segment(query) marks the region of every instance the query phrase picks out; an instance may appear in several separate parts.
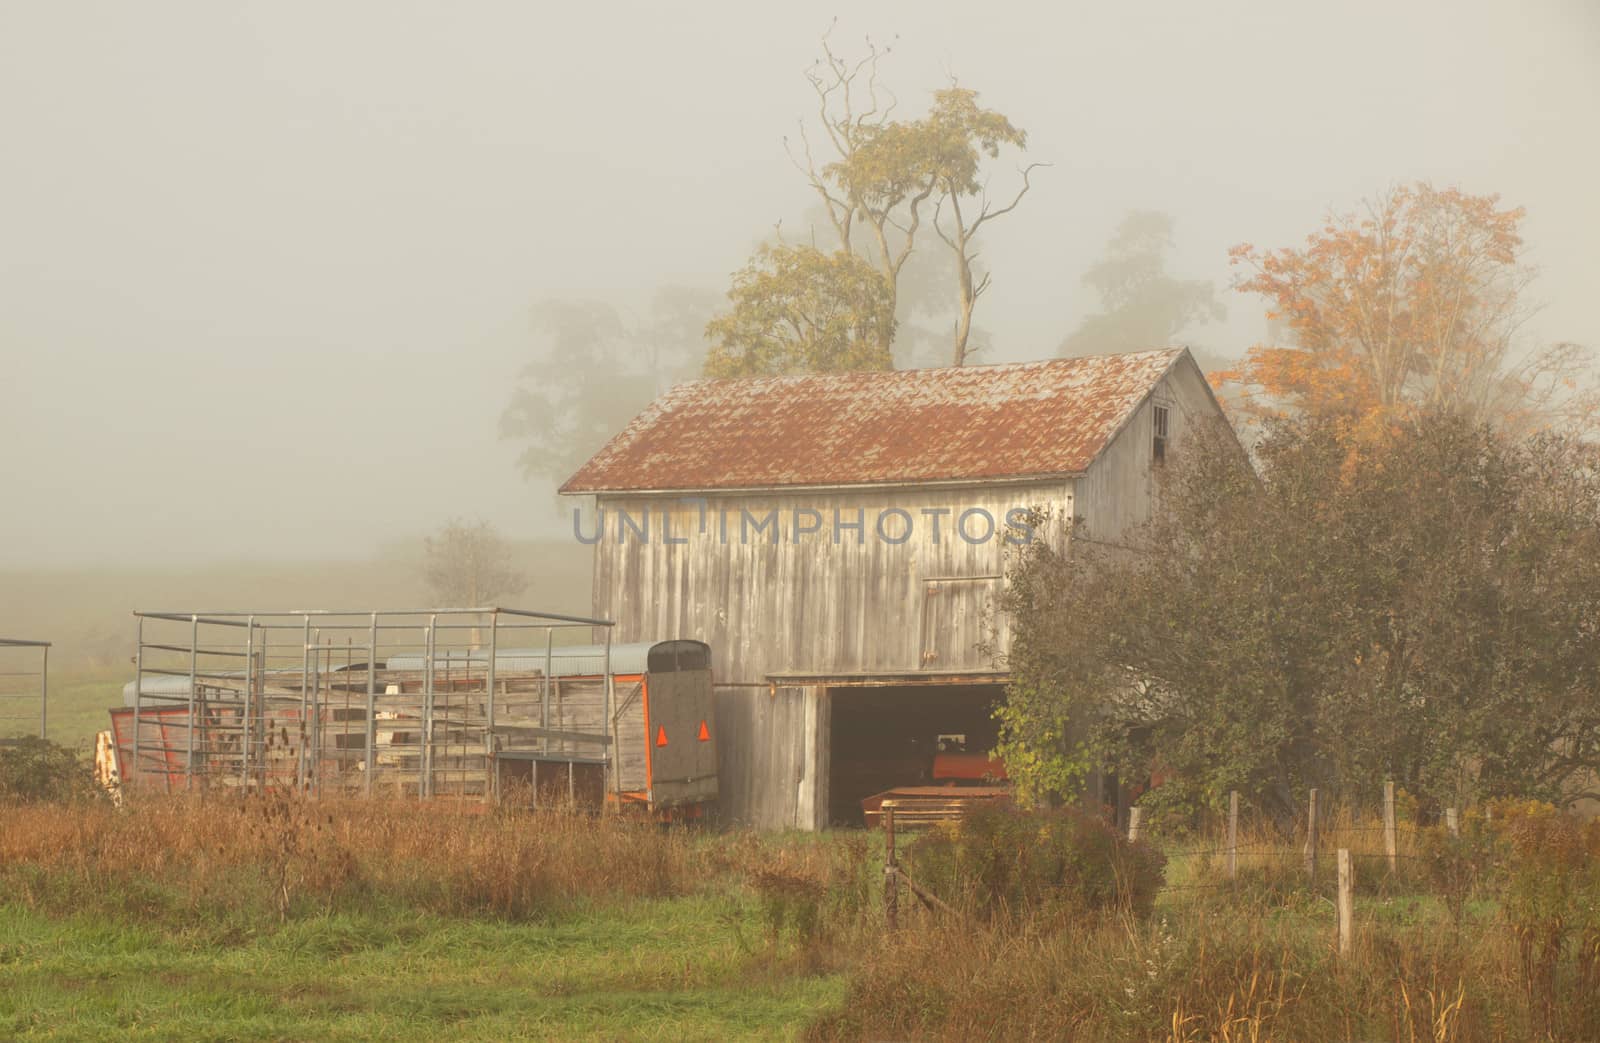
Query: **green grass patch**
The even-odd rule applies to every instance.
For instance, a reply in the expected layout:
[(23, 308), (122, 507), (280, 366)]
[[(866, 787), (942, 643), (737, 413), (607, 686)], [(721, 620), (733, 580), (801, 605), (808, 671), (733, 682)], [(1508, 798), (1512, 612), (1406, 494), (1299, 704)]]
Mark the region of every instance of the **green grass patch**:
[(751, 901), (725, 896), (696, 896), (599, 907), (556, 924), (520, 924), (406, 915), (337, 915), (299, 920), (252, 937), (228, 940), (200, 932), (132, 926), (79, 915), (56, 920), (19, 907), (0, 907), (0, 1035), (17, 1040), (112, 1035), (126, 1039), (264, 1040), (269, 1039), (786, 1039), (843, 995), (843, 977), (786, 970), (750, 944), (762, 934), (758, 912)]

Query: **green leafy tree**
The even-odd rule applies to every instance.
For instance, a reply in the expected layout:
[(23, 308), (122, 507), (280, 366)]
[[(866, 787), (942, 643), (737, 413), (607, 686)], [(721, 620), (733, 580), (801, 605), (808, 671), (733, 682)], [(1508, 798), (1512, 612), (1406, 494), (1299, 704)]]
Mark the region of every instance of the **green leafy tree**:
[(1087, 317), (1057, 350), (1064, 357), (1165, 347), (1194, 324), (1225, 319), (1227, 310), (1217, 301), (1213, 285), (1208, 281), (1176, 279), (1167, 271), (1167, 255), (1173, 245), (1173, 218), (1157, 211), (1132, 211), (1123, 218), (1101, 257), (1082, 277), (1082, 283), (1098, 295), (1102, 311)]
[(713, 342), (705, 367), (707, 375), (717, 377), (776, 375), (792, 373), (890, 369), (892, 364), (888, 348), (894, 329), (893, 299), (886, 280), (864, 260), (844, 252), (825, 253), (811, 246), (763, 246), (751, 263), (735, 275), (729, 294), (731, 310), (708, 323), (705, 334)]
[(1443, 805), (1503, 794), (1571, 801), (1593, 787), (1600, 756), (1600, 474), (1594, 447), (1551, 435), (1514, 443), (1453, 414), (1426, 414), (1402, 425), (1353, 471), (1337, 423), (1326, 420), (1275, 421), (1259, 448), (1260, 478), (1246, 466), (1230, 432), (1202, 435), (1168, 468), (1157, 518), (1124, 550), (1073, 535), (1065, 552), (1038, 541), (1015, 563), (1004, 605), (1014, 620), (1013, 683), (1003, 713), (1003, 752), (1034, 794), (1070, 794), (1090, 768), (1109, 764), (1127, 778), (1169, 777), (1148, 799), (1213, 805), (1231, 788), (1292, 817), (1307, 786), (1369, 798), (1385, 776)]

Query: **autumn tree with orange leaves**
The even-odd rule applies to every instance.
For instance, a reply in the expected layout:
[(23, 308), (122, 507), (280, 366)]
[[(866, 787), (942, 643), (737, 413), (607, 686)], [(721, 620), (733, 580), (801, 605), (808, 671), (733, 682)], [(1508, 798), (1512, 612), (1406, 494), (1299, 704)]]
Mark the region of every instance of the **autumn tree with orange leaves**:
[(1417, 410), (1457, 413), (1514, 433), (1583, 423), (1593, 415), (1594, 397), (1581, 386), (1588, 353), (1573, 343), (1526, 351), (1518, 335), (1530, 311), (1522, 296), (1534, 272), (1521, 260), (1523, 208), (1503, 208), (1497, 195), (1478, 196), (1421, 183), (1390, 189), (1355, 212), (1334, 215), (1299, 249), (1262, 250), (1247, 244), (1233, 248), (1231, 261), (1249, 272), (1237, 288), (1264, 296), (1282, 342), (1255, 346), (1239, 368), (1213, 375), (1213, 384), (1229, 387), (1231, 404), (1248, 418), (1294, 413), (1335, 419), (1355, 438), (1385, 430)]

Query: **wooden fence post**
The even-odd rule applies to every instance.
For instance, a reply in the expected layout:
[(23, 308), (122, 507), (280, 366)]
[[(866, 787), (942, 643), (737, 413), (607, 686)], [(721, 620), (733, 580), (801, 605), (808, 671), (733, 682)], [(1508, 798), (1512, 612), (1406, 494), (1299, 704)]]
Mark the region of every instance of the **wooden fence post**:
[(884, 873), (884, 882), (885, 920), (887, 929), (893, 931), (897, 929), (897, 900), (898, 878), (894, 824), (894, 808), (892, 802), (885, 802), (881, 809), (886, 839), (886, 859)]
[(1393, 780), (1386, 780), (1384, 787), (1384, 841), (1389, 871), (1393, 875), (1397, 870), (1397, 844), (1395, 806), (1395, 789)]
[(1239, 793), (1235, 790), (1230, 793), (1228, 833), (1227, 874), (1230, 881), (1235, 880), (1237, 876), (1238, 826)]
[(1459, 837), (1459, 821), (1457, 808), (1452, 807), (1445, 808), (1445, 816), (1446, 826), (1452, 836)]
[(1130, 843), (1137, 842), (1140, 838), (1142, 825), (1143, 809), (1137, 806), (1130, 809), (1130, 813), (1127, 838)]
[(1348, 954), (1351, 947), (1353, 928), (1353, 871), (1349, 849), (1341, 848), (1337, 851), (1338, 875), (1338, 950), (1341, 955)]
[(1319, 790), (1313, 787), (1309, 792), (1308, 809), (1308, 834), (1305, 852), (1305, 861), (1308, 884), (1314, 885), (1316, 876), (1316, 865), (1319, 834)]

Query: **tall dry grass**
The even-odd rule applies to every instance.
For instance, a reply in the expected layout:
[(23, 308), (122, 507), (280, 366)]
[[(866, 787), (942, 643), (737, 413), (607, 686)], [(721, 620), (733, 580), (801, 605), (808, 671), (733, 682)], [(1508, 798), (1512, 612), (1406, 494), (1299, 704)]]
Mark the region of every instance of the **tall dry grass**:
[(676, 895), (694, 887), (690, 835), (615, 816), (593, 817), (549, 811), (487, 811), (480, 806), (406, 802), (313, 800), (278, 792), (232, 799), (134, 799), (121, 809), (105, 803), (0, 806), (0, 883), (12, 901), (51, 910), (100, 909), (155, 918), (276, 917), (385, 905), (452, 915), (469, 914), (521, 919), (551, 916), (584, 901)]
[[(1004, 930), (946, 921), (904, 931), (864, 953), (841, 1010), (811, 1026), (810, 1039), (913, 1038), (935, 1040), (1160, 1040), (1175, 1043), (1383, 1039), (1446, 1042), (1541, 1039), (1537, 1016), (1517, 983), (1514, 951), (1476, 937), (1458, 940), (1425, 927), (1400, 928), (1340, 959), (1329, 937), (1308, 936), (1303, 927), (1269, 915), (1236, 910), (1200, 913), (1191, 919), (1090, 921), (1046, 934), (1015, 926)], [(1580, 1025), (1573, 1034), (1549, 1038), (1589, 1039)]]

